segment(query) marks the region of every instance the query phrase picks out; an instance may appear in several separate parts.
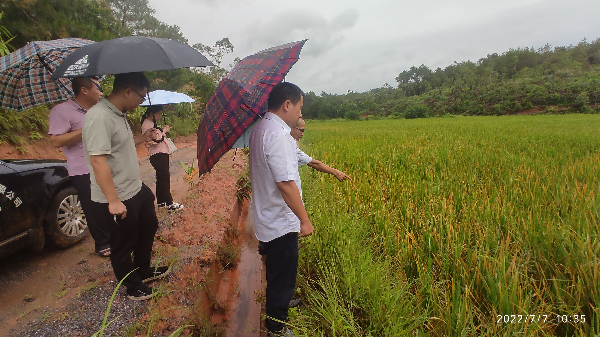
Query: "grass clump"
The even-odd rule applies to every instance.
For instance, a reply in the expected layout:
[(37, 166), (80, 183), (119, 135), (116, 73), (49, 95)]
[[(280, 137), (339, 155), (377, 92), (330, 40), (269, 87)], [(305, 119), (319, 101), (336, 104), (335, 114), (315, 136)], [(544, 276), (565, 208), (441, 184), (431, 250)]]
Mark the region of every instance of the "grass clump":
[(236, 185), (236, 195), (239, 202), (242, 203), (246, 200), (250, 200), (252, 191), (251, 184), (249, 176), (249, 171), (247, 171), (237, 180)]
[(222, 270), (229, 270), (235, 268), (239, 263), (241, 259), (241, 249), (237, 243), (237, 239), (239, 236), (239, 229), (236, 227), (230, 226), (226, 228), (226, 229), (223, 241), (217, 246), (216, 259), (220, 266)]
[(225, 335), (225, 327), (221, 324), (213, 324), (209, 318), (202, 316), (198, 316), (193, 321), (193, 325), (190, 330), (191, 330), (191, 337), (219, 337)]

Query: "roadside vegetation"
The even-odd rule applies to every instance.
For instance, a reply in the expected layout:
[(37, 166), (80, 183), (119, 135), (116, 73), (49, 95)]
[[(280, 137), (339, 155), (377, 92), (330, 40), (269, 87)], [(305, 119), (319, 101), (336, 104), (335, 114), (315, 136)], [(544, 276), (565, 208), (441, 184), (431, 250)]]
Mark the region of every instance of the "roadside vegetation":
[[(9, 1), (0, 6), (0, 57), (26, 45), (29, 41), (48, 40), (70, 37), (76, 37), (99, 41), (125, 36), (136, 35), (166, 38), (188, 43), (177, 25), (169, 25), (155, 18), (154, 13), (147, 0), (116, 0), (100, 1), (78, 0), (70, 1), (39, 0), (35, 1)], [(192, 106), (183, 104), (166, 113), (162, 122), (175, 127), (169, 133), (170, 137), (184, 136), (196, 132), (202, 114), (208, 100), (213, 94), (217, 84), (233, 65), (222, 65), (222, 57), (233, 51), (234, 47), (228, 38), (224, 38), (211, 45), (197, 43), (192, 46), (201, 52), (216, 65), (207, 69), (185, 69), (151, 72), (146, 73), (151, 82), (151, 90), (161, 89), (182, 92), (197, 100)], [(25, 151), (24, 143), (38, 139), (47, 133), (47, 121), (49, 110), (54, 106), (50, 104), (30, 109), (20, 113), (8, 110), (0, 109), (0, 143), (16, 145), (21, 151)], [(140, 118), (146, 108), (139, 108), (128, 116), (134, 132), (140, 132)], [(112, 77), (108, 76), (102, 84), (106, 96), (112, 87)], [(15, 127), (9, 128), (16, 121)]]
[(299, 284), (306, 307), (296, 312), (291, 324), (308, 336), (391, 336), (414, 335), (449, 336), (504, 336), (521, 334), (531, 336), (590, 336), (600, 334), (599, 251), (600, 196), (598, 116), (571, 114), (565, 115), (479, 117), (359, 122), (309, 122), (301, 146), (305, 152), (349, 174), (354, 180), (342, 183), (309, 169), (302, 169), (303, 194), (308, 213), (316, 228), (316, 234), (302, 242)]

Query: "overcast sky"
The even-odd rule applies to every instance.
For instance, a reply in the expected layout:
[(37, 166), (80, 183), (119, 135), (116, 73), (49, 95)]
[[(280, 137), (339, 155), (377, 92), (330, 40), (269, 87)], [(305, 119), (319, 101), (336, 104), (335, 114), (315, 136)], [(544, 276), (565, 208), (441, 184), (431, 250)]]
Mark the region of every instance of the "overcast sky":
[(488, 54), (505, 52), (511, 48), (526, 47), (541, 48), (547, 43), (554, 47), (574, 45), (586, 38), (590, 41), (600, 38), (600, 0), (422, 0), (418, 1), (392, 0), (305, 0), (299, 1), (277, 0), (149, 0), (150, 6), (156, 10), (155, 16), (161, 21), (179, 26), (191, 45), (198, 43), (213, 46), (216, 41), (228, 36), (236, 50), (224, 59), (223, 65), (231, 63), (234, 57), (243, 58), (266, 48), (308, 38), (299, 58), (285, 80), (297, 84), (305, 91), (335, 93), (342, 94), (351, 91), (362, 92), (388, 84), (396, 86), (395, 77), (404, 70), (424, 64), (433, 69), (468, 60), (475, 62)]

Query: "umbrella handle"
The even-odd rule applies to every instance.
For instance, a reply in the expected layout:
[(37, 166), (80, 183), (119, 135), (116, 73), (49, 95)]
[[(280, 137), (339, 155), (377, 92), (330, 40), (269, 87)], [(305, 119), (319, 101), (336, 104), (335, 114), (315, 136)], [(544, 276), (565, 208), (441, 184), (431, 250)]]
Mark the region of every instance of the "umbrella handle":
[[(163, 131), (164, 130), (160, 127), (158, 127), (157, 122), (155, 118), (154, 114), (152, 114), (154, 126), (154, 128), (160, 130), (162, 133)], [(163, 135), (160, 140), (153, 139), (155, 140), (152, 140), (156, 143), (160, 143), (164, 141), (165, 136)]]
[[(163, 135), (160, 140), (153, 139), (153, 140), (155, 143), (159, 143), (163, 142), (164, 138), (166, 137)], [(162, 133), (163, 129), (160, 127), (156, 126), (156, 125), (155, 123), (155, 128), (161, 131)]]

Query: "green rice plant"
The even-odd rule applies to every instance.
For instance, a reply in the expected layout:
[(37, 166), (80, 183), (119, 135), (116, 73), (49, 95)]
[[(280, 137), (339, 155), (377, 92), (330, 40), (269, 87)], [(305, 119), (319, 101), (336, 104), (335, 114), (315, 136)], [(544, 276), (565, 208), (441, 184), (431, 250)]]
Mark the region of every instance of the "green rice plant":
[[(598, 237), (600, 218), (600, 140), (597, 117), (592, 115), (461, 117), (448, 119), (388, 120), (361, 122), (309, 122), (301, 146), (305, 152), (353, 176), (352, 182), (337, 183), (308, 169), (301, 169), (304, 202), (317, 232), (306, 242), (301, 256), (299, 284), (310, 305), (296, 316), (293, 323), (308, 335), (336, 336), (341, 335), (387, 336), (409, 334), (424, 334), (437, 336), (481, 335), (490, 336), (522, 334), (552, 336), (574, 335), (581, 336), (600, 334), (598, 277), (600, 244)], [(573, 322), (574, 315), (585, 317), (585, 322)], [(570, 323), (558, 319), (561, 315), (570, 315)], [(513, 315), (520, 323), (509, 323)]]
[(240, 176), (236, 183), (236, 189), (237, 187), (236, 194), (237, 198), (240, 203), (244, 203), (244, 200), (249, 200), (251, 196), (252, 191), (251, 188), (251, 184), (249, 176), (249, 171), (245, 171), (247, 172)]

